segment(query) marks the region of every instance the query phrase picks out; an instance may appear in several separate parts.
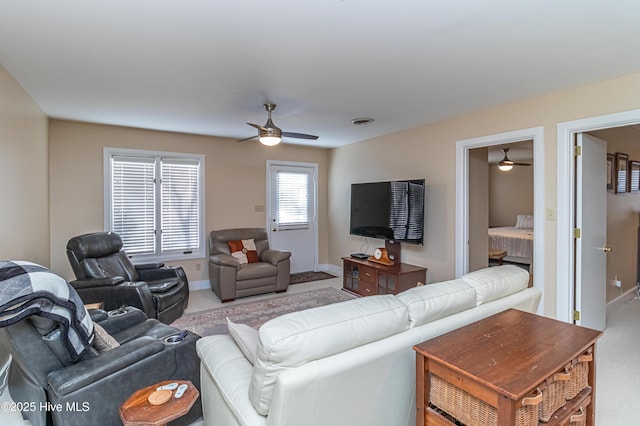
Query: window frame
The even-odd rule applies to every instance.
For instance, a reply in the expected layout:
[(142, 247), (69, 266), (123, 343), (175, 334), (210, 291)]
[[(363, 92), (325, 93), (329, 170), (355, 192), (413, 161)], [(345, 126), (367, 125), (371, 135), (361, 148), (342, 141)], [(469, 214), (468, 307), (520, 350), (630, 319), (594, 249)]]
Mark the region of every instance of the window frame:
[[(156, 233), (155, 237), (156, 243), (156, 252), (152, 254), (134, 254), (129, 256), (135, 263), (139, 263), (161, 261), (159, 262), (194, 259), (201, 259), (206, 257), (205, 224), (206, 220), (205, 215), (205, 156), (201, 154), (184, 153), (104, 147), (103, 155), (104, 188), (103, 192), (104, 206), (104, 227), (105, 231), (111, 231), (112, 213), (112, 201), (111, 197), (112, 185), (112, 172), (111, 161), (114, 156), (149, 158), (154, 158), (157, 168), (161, 157), (176, 158), (182, 158), (197, 161), (199, 165), (198, 172), (198, 196), (199, 200), (198, 213), (198, 225), (199, 229), (198, 238), (199, 249), (188, 253), (181, 253), (174, 251), (163, 253), (161, 247), (161, 233)], [(155, 203), (156, 217), (156, 230), (160, 227), (161, 219), (160, 212), (162, 208), (160, 196)]]

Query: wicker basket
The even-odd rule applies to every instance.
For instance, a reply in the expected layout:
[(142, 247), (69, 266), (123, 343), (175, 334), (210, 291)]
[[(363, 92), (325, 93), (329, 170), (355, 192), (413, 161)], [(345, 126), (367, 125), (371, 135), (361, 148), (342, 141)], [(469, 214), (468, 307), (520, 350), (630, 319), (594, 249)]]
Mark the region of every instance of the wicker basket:
[(564, 406), (565, 402), (566, 386), (570, 378), (570, 374), (566, 368), (563, 372), (557, 373), (548, 379), (540, 388), (542, 395), (542, 400), (538, 406), (539, 414), (539, 420), (547, 423), (555, 411)]
[(576, 359), (572, 361), (570, 372), (570, 378), (567, 384), (566, 389), (565, 400), (571, 400), (579, 393), (588, 386), (589, 363), (593, 360), (593, 355), (590, 350), (588, 352), (580, 356)]
[(584, 407), (580, 407), (579, 412), (571, 416), (569, 426), (586, 426), (586, 411), (582, 408)]
[[(459, 422), (467, 426), (493, 426), (497, 425), (497, 409), (483, 401), (473, 396), (461, 389), (432, 374), (430, 384), (430, 400), (432, 404), (452, 417)], [(522, 399), (522, 406), (516, 412), (515, 426), (538, 426), (538, 406), (542, 397), (541, 393), (535, 396)]]

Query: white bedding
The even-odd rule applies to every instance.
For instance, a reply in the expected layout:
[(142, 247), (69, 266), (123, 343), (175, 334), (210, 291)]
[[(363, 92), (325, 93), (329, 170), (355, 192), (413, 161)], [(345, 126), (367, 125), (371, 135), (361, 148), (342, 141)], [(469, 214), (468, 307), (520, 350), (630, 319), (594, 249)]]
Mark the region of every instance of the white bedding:
[(533, 255), (533, 229), (509, 227), (495, 227), (488, 229), (489, 245), (489, 249), (500, 249), (508, 251), (505, 260), (531, 264)]

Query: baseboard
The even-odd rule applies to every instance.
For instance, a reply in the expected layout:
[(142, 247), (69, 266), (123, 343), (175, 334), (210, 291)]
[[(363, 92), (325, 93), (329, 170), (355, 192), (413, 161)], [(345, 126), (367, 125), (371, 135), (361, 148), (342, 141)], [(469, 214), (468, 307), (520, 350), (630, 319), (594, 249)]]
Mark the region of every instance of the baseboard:
[(199, 280), (201, 281), (197, 281), (189, 282), (189, 290), (191, 291), (195, 291), (207, 289), (211, 289), (210, 284), (208, 280)]
[(637, 292), (637, 288), (633, 287), (620, 296), (610, 302), (606, 306), (606, 315), (608, 315), (615, 311), (630, 300), (631, 300), (636, 296)]
[(343, 272), (342, 268), (335, 265), (329, 264), (321, 264), (323, 265), (319, 265), (318, 270), (321, 271), (327, 272), (337, 276), (340, 277), (342, 276)]

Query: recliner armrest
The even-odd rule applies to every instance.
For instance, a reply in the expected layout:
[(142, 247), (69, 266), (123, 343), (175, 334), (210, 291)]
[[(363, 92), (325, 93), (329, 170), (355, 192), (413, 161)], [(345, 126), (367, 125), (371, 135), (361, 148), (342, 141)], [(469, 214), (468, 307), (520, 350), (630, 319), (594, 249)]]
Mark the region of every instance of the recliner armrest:
[(50, 373), (46, 378), (50, 387), (58, 396), (67, 395), (110, 375), (133, 365), (163, 350), (166, 345), (152, 337), (144, 336), (110, 350), (101, 353), (97, 356)]
[(166, 265), (165, 264), (160, 262), (151, 262), (153, 263), (134, 264), (135, 269), (139, 271), (149, 269), (153, 269), (162, 268)]
[(210, 255), (210, 262), (216, 265), (221, 266), (226, 266), (233, 267), (240, 270), (240, 264), (238, 260), (232, 256), (224, 253), (219, 253), (217, 254)]
[(127, 305), (125, 314), (115, 315), (112, 313), (107, 313), (106, 317), (96, 322), (106, 330), (110, 334), (116, 334), (135, 325), (143, 322), (148, 319), (144, 312), (137, 308)]
[(262, 261), (268, 262), (274, 265), (276, 265), (281, 262), (290, 258), (291, 254), (290, 252), (270, 249), (266, 249), (268, 250), (263, 251), (261, 255)]
[(125, 281), (124, 277), (116, 276), (115, 277), (103, 278), (92, 278), (88, 279), (71, 281), (70, 283), (74, 288), (78, 289), (95, 287), (112, 286), (117, 285)]
[(178, 266), (174, 267), (166, 267), (162, 266), (157, 268), (147, 268), (139, 269), (136, 267), (139, 277), (139, 281), (154, 281), (166, 279), (179, 278), (183, 277), (185, 275), (182, 267)]

